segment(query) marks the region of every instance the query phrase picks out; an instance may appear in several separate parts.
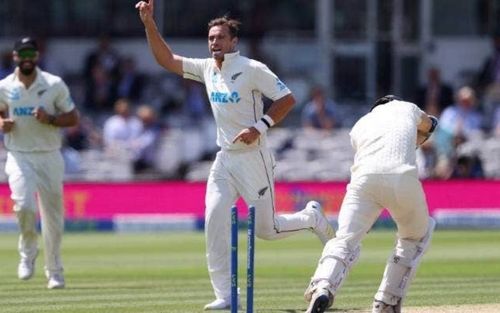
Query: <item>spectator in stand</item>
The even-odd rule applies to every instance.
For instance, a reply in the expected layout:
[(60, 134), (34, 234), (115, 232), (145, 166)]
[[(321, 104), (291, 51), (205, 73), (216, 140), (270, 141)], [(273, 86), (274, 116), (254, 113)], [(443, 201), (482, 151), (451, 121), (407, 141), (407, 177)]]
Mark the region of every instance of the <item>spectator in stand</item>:
[(64, 146), (73, 149), (77, 151), (81, 151), (89, 149), (99, 149), (102, 144), (102, 139), (100, 133), (93, 123), (93, 121), (87, 116), (82, 116), (80, 122), (77, 126), (71, 127), (64, 129)]
[(138, 137), (142, 130), (142, 123), (137, 117), (131, 114), (131, 105), (129, 99), (121, 98), (116, 101), (114, 106), (115, 114), (106, 120), (103, 127), (103, 138), (105, 150), (112, 151), (124, 151), (131, 154), (131, 143)]
[(47, 51), (47, 39), (43, 38), (37, 40), (38, 42), (40, 55), (39, 66), (42, 70), (47, 71), (59, 76), (64, 76), (65, 72), (61, 62), (54, 58), (53, 54)]
[(456, 103), (452, 106), (444, 110), (440, 119), (441, 123), (440, 124), (439, 129), (455, 136), (463, 135), (467, 139), (481, 132), (482, 122), (482, 115), (477, 109), (477, 100), (475, 92), (472, 88), (467, 86), (459, 89), (456, 96)]
[(458, 179), (484, 178), (484, 173), (481, 159), (479, 157), (476, 153), (471, 155), (462, 155), (457, 158), (455, 165), (453, 170), (452, 177)]
[(493, 36), (492, 45), (493, 43), (493, 52), (484, 62), (478, 77), (477, 80), (477, 85), (480, 91), (484, 91), (493, 84), (500, 84), (500, 33)]
[(1, 52), (0, 67), (0, 79), (2, 79), (6, 77), (11, 74), (14, 69), (14, 64), (12, 60), (12, 52), (8, 50)]
[(142, 91), (144, 87), (145, 77), (137, 71), (136, 62), (133, 57), (130, 56), (125, 58), (120, 62), (119, 73), (117, 84), (117, 96), (120, 98), (127, 98), (133, 101), (140, 101)]
[(111, 46), (111, 43), (108, 37), (102, 36), (96, 49), (90, 52), (90, 53), (86, 58), (84, 68), (84, 76), (86, 81), (85, 104), (86, 108), (91, 111), (111, 110), (111, 108), (116, 98), (116, 85), (118, 77), (119, 63), (119, 56)]
[(63, 131), (63, 141), (62, 152), (65, 163), (65, 174), (80, 174), (82, 170), (82, 163), (81, 152), (90, 149), (100, 149), (102, 146), (102, 140), (100, 132), (93, 124), (92, 120), (87, 116), (82, 116), (79, 124), (75, 126), (66, 128)]
[(431, 67), (428, 72), (426, 85), (420, 86), (417, 91), (415, 102), (421, 109), (430, 114), (439, 117), (444, 109), (453, 103), (453, 89), (441, 80), (440, 70), (435, 67)]
[(85, 103), (86, 109), (95, 112), (105, 112), (109, 111), (112, 106), (114, 102), (115, 95), (116, 89), (114, 84), (108, 72), (100, 64), (96, 64), (91, 71), (91, 75), (86, 88), (85, 99)]
[(185, 98), (183, 107), (184, 113), (191, 123), (199, 123), (204, 120), (211, 117), (210, 108), (204, 87), (201, 83), (191, 80), (183, 80), (182, 82), (185, 92)]
[(498, 33), (493, 36), (492, 44), (493, 42), (493, 53), (485, 60), (481, 70), (477, 79), (477, 88), (480, 94), (480, 98), (482, 99), (483, 109), (485, 116), (488, 120), (486, 122), (487, 126), (493, 126), (493, 118), (496, 108), (500, 106), (500, 33)]
[(471, 87), (466, 86), (459, 89), (456, 95), (456, 103), (444, 110), (441, 116), (439, 125), (435, 135), (434, 147), (436, 148), (438, 159), (436, 167), (436, 175), (440, 178), (448, 179), (452, 175), (456, 156), (457, 147), (466, 141), (478, 136), (482, 135), (482, 126), (483, 118), (481, 114), (477, 109), (477, 101), (475, 93)]
[(499, 105), (496, 109), (494, 116), (493, 129), (493, 130), (492, 134), (495, 136), (500, 137), (500, 107)]
[(320, 87), (314, 87), (311, 92), (311, 100), (305, 106), (302, 112), (302, 126), (307, 129), (326, 130), (331, 130), (340, 126), (339, 119), (336, 112), (336, 106), (334, 102), (326, 96), (324, 89)]
[(92, 70), (95, 66), (99, 64), (111, 77), (115, 78), (118, 76), (119, 64), (120, 59), (118, 54), (111, 45), (111, 41), (109, 37), (105, 35), (102, 35), (99, 40), (98, 46), (88, 54), (85, 60), (84, 71), (84, 77), (90, 77)]
[(137, 137), (132, 142), (134, 168), (134, 172), (137, 174), (143, 173), (149, 170), (154, 169), (158, 144), (161, 133), (161, 128), (157, 120), (157, 116), (155, 110), (149, 105), (144, 104), (138, 107), (136, 115), (142, 124), (141, 130)]

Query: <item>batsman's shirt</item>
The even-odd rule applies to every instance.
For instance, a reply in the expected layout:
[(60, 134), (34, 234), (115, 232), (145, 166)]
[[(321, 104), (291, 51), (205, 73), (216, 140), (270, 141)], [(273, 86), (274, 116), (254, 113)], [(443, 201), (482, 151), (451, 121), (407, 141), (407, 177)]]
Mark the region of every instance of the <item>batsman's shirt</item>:
[(33, 114), (36, 107), (43, 107), (49, 115), (65, 113), (72, 111), (75, 107), (74, 103), (70, 96), (68, 88), (61, 78), (36, 68), (36, 79), (28, 89), (19, 80), (18, 76), (14, 73), (11, 74), (4, 79), (0, 81), (0, 110), (8, 113), (9, 117), (14, 120), (14, 126), (11, 131), (5, 134), (5, 145), (9, 151), (28, 152), (42, 152), (58, 150), (61, 146), (61, 136), (60, 129), (51, 125), (41, 123), (37, 121)]
[(376, 107), (372, 111), (361, 118), (353, 127), (350, 133), (352, 145), (355, 151), (354, 164), (351, 169), (352, 177), (354, 178), (366, 174), (396, 174), (409, 173), (417, 175), (416, 164), (416, 149), (417, 125), (421, 123), (421, 117), (423, 112), (413, 103), (396, 100)]
[(241, 130), (251, 127), (264, 115), (264, 109), (262, 95), (274, 101), (285, 96), (291, 92), (268, 67), (262, 63), (242, 56), (237, 52), (225, 54), (221, 70), (217, 67), (213, 58), (199, 59), (183, 58), (183, 74), (184, 78), (195, 80), (205, 84), (208, 96), (217, 126), (217, 144), (224, 150), (235, 150), (254, 149), (260, 146), (265, 146), (266, 137), (264, 133), (260, 138), (250, 146), (240, 142), (233, 143), (231, 142)]

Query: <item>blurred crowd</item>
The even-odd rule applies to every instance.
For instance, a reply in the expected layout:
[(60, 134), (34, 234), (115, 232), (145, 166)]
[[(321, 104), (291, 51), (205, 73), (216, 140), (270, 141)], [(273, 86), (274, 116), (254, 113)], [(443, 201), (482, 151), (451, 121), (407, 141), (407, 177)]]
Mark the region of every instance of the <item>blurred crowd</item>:
[[(204, 160), (211, 160), (217, 149), (215, 142), (215, 128), (203, 86), (190, 80), (184, 80), (167, 73), (159, 75), (147, 75), (138, 69), (134, 58), (116, 52), (109, 37), (102, 37), (82, 62), (81, 73), (68, 77), (57, 68), (57, 63), (44, 54), (42, 40), (40, 67), (63, 77), (68, 84), (79, 108), (83, 113), (80, 125), (65, 130), (63, 152), (66, 162), (66, 172), (78, 178), (78, 173), (82, 171), (82, 155), (89, 151), (98, 151), (103, 158), (120, 155), (122, 159), (126, 159), (131, 175), (125, 178), (168, 179), (185, 179), (188, 171)], [(428, 69), (425, 85), (419, 87), (411, 101), (441, 120), (435, 135), (418, 150), (418, 160), (421, 178), (439, 179), (488, 177), (484, 168), (485, 158), (494, 157), (484, 153), (484, 143), (488, 142), (495, 154), (500, 152), (500, 36), (494, 36), (492, 54), (477, 71), (475, 77), (465, 85), (456, 87), (442, 80), (439, 67), (435, 66)], [(310, 85), (307, 100), (299, 103), (286, 127), (293, 130), (300, 129), (315, 138), (328, 136), (340, 130), (347, 130), (358, 117), (365, 113), (364, 107), (356, 110), (345, 104), (337, 103), (328, 96), (328, 86)], [(1, 55), (0, 78), (5, 77), (13, 70), (10, 51), (6, 51)], [(293, 136), (275, 147), (277, 154), (294, 149)]]
[(500, 34), (492, 39), (492, 53), (485, 61), (470, 83), (455, 90), (448, 84), (440, 79), (440, 68), (434, 67), (429, 69), (426, 84), (420, 87), (414, 100), (424, 111), (439, 117), (440, 123), (434, 136), (419, 151), (419, 159), (421, 174), (423, 178), (447, 179), (452, 178), (482, 178), (486, 176), (484, 165), (485, 159), (492, 158), (498, 162), (498, 155), (500, 147)]

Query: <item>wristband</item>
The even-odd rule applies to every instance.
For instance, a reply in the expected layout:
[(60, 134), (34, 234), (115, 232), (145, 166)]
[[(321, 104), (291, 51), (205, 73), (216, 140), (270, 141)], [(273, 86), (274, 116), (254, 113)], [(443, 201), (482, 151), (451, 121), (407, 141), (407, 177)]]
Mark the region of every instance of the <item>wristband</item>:
[(266, 122), (265, 123), (263, 119), (258, 120), (253, 126), (253, 127), (257, 129), (260, 134), (264, 134), (269, 128)]
[(431, 120), (432, 124), (430, 130), (429, 129), (429, 134), (432, 134), (435, 130), (435, 129), (438, 124), (438, 120), (435, 116), (429, 115), (429, 117)]
[(273, 127), (275, 124), (274, 120), (268, 115), (266, 115), (268, 114), (264, 115), (261, 119), (268, 127), (269, 128)]

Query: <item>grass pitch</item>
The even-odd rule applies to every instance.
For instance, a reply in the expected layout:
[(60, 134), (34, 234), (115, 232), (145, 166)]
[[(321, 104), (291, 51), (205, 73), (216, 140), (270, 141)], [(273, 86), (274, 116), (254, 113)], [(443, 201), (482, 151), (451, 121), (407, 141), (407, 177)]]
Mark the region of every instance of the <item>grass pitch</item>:
[[(17, 260), (17, 235), (3, 234), (0, 238), (0, 313), (44, 312), (73, 313), (79, 312), (125, 313), (129, 312), (144, 313), (202, 312), (205, 304), (214, 300), (205, 264), (204, 238), (202, 233), (113, 234), (93, 233), (67, 233), (64, 238), (63, 253), (67, 285), (65, 290), (47, 290), (43, 270), (43, 253), (38, 257), (35, 277), (28, 281), (19, 281), (16, 276)], [(436, 231), (430, 251), (426, 255), (409, 293), (405, 306), (417, 307), (450, 306), (477, 304), (500, 304), (500, 231)], [(307, 306), (302, 295), (316, 266), (322, 247), (314, 235), (309, 232), (272, 243), (256, 239), (255, 312), (275, 312), (294, 313), (303, 312)], [(368, 310), (379, 283), (385, 263), (394, 242), (394, 231), (376, 231), (368, 235), (364, 242), (360, 260), (351, 272), (337, 298), (332, 312), (359, 312)], [(246, 250), (245, 233), (240, 233), (240, 283), (243, 305), (245, 300)]]

